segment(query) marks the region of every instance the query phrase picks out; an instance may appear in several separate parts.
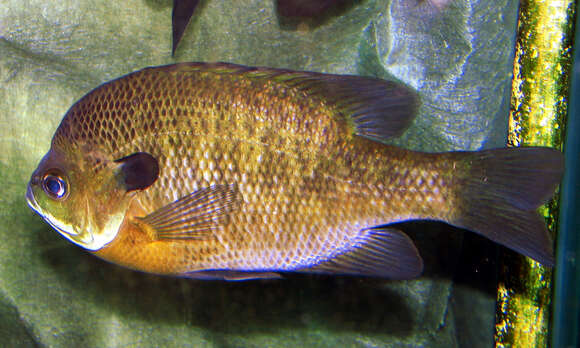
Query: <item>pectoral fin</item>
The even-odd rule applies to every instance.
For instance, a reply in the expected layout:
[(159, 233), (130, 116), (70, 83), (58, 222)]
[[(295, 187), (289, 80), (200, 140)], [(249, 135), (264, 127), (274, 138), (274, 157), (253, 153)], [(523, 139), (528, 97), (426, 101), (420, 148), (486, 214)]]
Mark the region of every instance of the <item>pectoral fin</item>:
[(206, 239), (213, 238), (216, 231), (227, 222), (230, 215), (238, 206), (239, 198), (239, 193), (233, 185), (216, 185), (208, 188), (201, 189), (183, 197), (178, 200), (163, 207), (145, 217), (139, 219), (139, 224), (145, 224), (150, 232), (153, 240), (196, 239)]
[(361, 275), (394, 279), (412, 279), (420, 275), (423, 269), (423, 262), (412, 240), (404, 233), (395, 229), (370, 229), (362, 231), (358, 242), (352, 249), (312, 267), (295, 270), (299, 272), (326, 273), (353, 275)]

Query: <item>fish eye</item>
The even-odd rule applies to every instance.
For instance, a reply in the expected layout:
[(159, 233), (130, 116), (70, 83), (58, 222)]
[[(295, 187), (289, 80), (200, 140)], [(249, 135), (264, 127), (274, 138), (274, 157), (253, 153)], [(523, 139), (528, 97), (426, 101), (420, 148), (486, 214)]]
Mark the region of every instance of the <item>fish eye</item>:
[(57, 200), (62, 199), (66, 196), (68, 189), (66, 181), (60, 175), (53, 173), (47, 173), (43, 178), (42, 183), (42, 187), (45, 192), (52, 198)]

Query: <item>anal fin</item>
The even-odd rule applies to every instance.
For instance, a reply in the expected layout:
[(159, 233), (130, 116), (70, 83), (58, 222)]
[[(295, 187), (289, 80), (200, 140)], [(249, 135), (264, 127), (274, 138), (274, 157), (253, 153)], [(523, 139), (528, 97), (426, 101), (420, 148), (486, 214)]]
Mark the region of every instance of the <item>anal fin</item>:
[(335, 257), (308, 268), (297, 269), (298, 272), (343, 274), (348, 275), (360, 275), (393, 279), (410, 279), (418, 277), (423, 271), (423, 261), (411, 239), (401, 231), (390, 228), (378, 228), (376, 229), (367, 229), (362, 232), (353, 248)]
[(240, 281), (260, 279), (281, 279), (282, 277), (280, 274), (272, 272), (264, 272), (242, 271), (220, 270), (210, 270), (206, 271), (199, 271), (187, 273), (182, 276), (194, 279), (205, 280), (217, 280), (236, 281)]

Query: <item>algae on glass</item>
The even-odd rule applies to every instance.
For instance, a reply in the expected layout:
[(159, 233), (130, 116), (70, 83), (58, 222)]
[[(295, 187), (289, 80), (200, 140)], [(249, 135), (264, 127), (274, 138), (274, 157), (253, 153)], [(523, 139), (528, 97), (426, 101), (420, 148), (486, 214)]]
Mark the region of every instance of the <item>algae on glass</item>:
[[(274, 1), (203, 1), (182, 40), (175, 57), (171, 58), (171, 0), (160, 0), (51, 2), (6, 0), (0, 10), (0, 106), (1, 134), (0, 169), (3, 179), (0, 266), (0, 332), (7, 341), (18, 345), (77, 346), (115, 346), (130, 345), (163, 346), (339, 346), (452, 346), (471, 341), (487, 346), (493, 342), (494, 293), (488, 294), (489, 283), (467, 288), (454, 282), (454, 271), (460, 260), (462, 232), (440, 225), (409, 224), (427, 265), (424, 277), (412, 281), (392, 282), (379, 279), (293, 275), (284, 280), (258, 281), (236, 283), (199, 281), (152, 276), (123, 269), (95, 258), (62, 238), (28, 208), (24, 197), (26, 184), (39, 159), (47, 151), (51, 137), (65, 112), (77, 99), (101, 83), (143, 67), (182, 61), (219, 61), (302, 70), (365, 75), (401, 80), (419, 91), (423, 104), (413, 126), (395, 143), (410, 148), (428, 151), (504, 146), (517, 6), (516, 1), (452, 1), (439, 9), (428, 8), (426, 1), (393, 0), (352, 1), (338, 12), (292, 24), (278, 10)], [(487, 245), (480, 238), (470, 244)]]

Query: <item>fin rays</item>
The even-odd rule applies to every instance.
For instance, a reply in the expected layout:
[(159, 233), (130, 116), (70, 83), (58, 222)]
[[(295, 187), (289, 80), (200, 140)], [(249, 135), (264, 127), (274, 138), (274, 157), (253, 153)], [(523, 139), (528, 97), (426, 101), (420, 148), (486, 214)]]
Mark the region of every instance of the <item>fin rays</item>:
[(187, 195), (176, 201), (165, 206), (143, 218), (139, 219), (144, 223), (152, 227), (157, 238), (162, 239), (200, 239), (207, 238), (224, 223), (231, 212), (235, 209), (237, 200), (236, 191), (233, 185), (217, 185), (211, 187), (199, 190)]
[(297, 90), (301, 91), (311, 98), (317, 98), (339, 111), (344, 117), (353, 121), (355, 126), (353, 132), (360, 135), (383, 140), (389, 139), (399, 136), (409, 127), (415, 116), (420, 103), (417, 93), (402, 83), (375, 78), (350, 75), (325, 74), (316, 72), (295, 71), (263, 67), (250, 67), (227, 63), (183, 63), (164, 67), (168, 71), (192, 71), (197, 70), (212, 71), (218, 74), (242, 74), (251, 79), (267, 79)]
[(507, 148), (487, 150), (473, 153), (456, 153), (460, 156), (466, 156), (470, 169), (464, 181), (461, 193), (463, 211), (461, 215), (450, 223), (477, 232), (492, 240), (527, 256), (547, 266), (552, 266), (554, 262), (551, 238), (543, 220), (535, 210), (552, 196), (560, 180), (564, 166), (563, 157), (560, 151), (551, 148), (530, 147), (526, 148)]
[(330, 259), (323, 261), (315, 266), (295, 270), (301, 272), (345, 274), (350, 275), (360, 275), (398, 279), (409, 279), (417, 277), (423, 270), (423, 262), (411, 239), (401, 231), (389, 228), (363, 230), (351, 249)]

